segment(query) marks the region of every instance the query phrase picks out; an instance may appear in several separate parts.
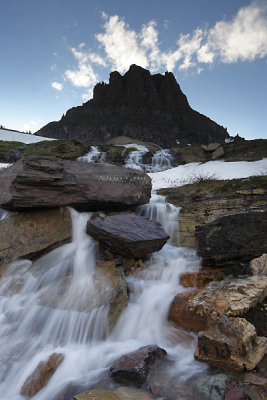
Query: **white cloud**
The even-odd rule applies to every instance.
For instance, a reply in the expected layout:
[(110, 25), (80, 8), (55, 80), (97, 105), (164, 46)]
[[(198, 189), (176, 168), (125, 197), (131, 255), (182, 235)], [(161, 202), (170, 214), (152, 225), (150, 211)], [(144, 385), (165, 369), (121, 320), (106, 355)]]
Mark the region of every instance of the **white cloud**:
[(52, 82), (51, 86), (55, 89), (59, 91), (61, 91), (63, 88), (63, 84), (62, 84), (58, 82)]
[(138, 35), (135, 31), (131, 30), (127, 24), (117, 15), (109, 17), (106, 21), (104, 25), (105, 32), (96, 35), (96, 38), (103, 47), (107, 57), (113, 68), (121, 72), (125, 72), (131, 64), (136, 64), (146, 68), (149, 64), (144, 47), (138, 41)]
[[(153, 72), (160, 72), (164, 70), (173, 71), (177, 69), (183, 71), (191, 69), (197, 74), (201, 73), (205, 66), (212, 66), (215, 62), (228, 63), (234, 63), (240, 61), (250, 61), (267, 56), (267, 3), (263, 0), (259, 0), (239, 9), (236, 15), (230, 20), (222, 20), (217, 22), (211, 27), (207, 26), (195, 29), (192, 33), (180, 34), (173, 48), (162, 51), (156, 21), (152, 20), (142, 26), (140, 31), (135, 31), (118, 15), (109, 16), (103, 12), (102, 17), (104, 21), (103, 32), (94, 35), (99, 45), (98, 50), (94, 52), (86, 48), (86, 43), (82, 42), (76, 47), (71, 48), (72, 53), (77, 61), (77, 67), (65, 70), (64, 79), (70, 81), (74, 86), (86, 88), (86, 92), (81, 97), (87, 100), (92, 93), (92, 89), (99, 79), (94, 67), (98, 66), (112, 70), (117, 70), (121, 73), (126, 72), (131, 64), (136, 64), (149, 69)], [(58, 90), (62, 88), (59, 83), (53, 82), (52, 86)], [(168, 21), (164, 21), (166, 29)]]

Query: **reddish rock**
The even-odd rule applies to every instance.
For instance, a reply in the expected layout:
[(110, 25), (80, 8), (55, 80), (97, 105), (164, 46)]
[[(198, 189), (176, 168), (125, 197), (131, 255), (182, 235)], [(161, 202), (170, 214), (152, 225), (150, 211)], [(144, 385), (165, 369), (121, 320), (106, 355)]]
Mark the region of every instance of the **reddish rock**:
[(37, 366), (33, 373), (27, 378), (21, 389), (20, 394), (24, 396), (33, 397), (37, 393), (44, 387), (45, 387), (51, 377), (64, 359), (64, 355), (57, 353), (53, 353), (46, 362), (40, 362)]
[(14, 210), (22, 210), (34, 208), (65, 206), (71, 206), (77, 209), (86, 211), (106, 209), (125, 209), (129, 207), (147, 203), (151, 194), (151, 179), (141, 171), (127, 169), (108, 164), (96, 164), (67, 160), (46, 156), (29, 156), (20, 160), (0, 174), (0, 206), (5, 209)]
[(190, 310), (189, 305), (190, 300), (194, 298), (194, 296), (198, 293), (198, 289), (190, 292), (179, 293), (176, 295), (170, 307), (168, 318), (177, 325), (186, 329), (191, 329), (197, 331), (205, 330), (207, 327), (207, 317), (204, 315), (198, 315), (195, 311)]
[(207, 268), (202, 270), (198, 272), (191, 272), (185, 273), (180, 276), (180, 284), (184, 286), (185, 287), (192, 287), (197, 286), (198, 288), (202, 288), (212, 281), (220, 281), (224, 279), (225, 275), (225, 274), (224, 270), (220, 269)]
[(141, 387), (145, 383), (150, 367), (156, 359), (162, 359), (167, 354), (165, 350), (161, 348), (156, 345), (150, 345), (148, 346), (144, 346), (138, 349), (138, 350), (122, 356), (114, 362), (110, 369), (110, 375), (115, 381), (119, 383), (133, 385), (137, 387)]
[(250, 399), (242, 389), (234, 388), (236, 389), (232, 389), (225, 394), (225, 400), (248, 400)]
[(159, 223), (154, 221), (148, 220), (144, 217), (133, 214), (122, 213), (107, 217), (103, 219), (97, 218), (93, 220), (89, 220), (87, 224), (87, 233), (111, 250), (114, 253), (129, 257), (139, 258), (159, 250), (162, 248), (169, 238), (169, 236), (163, 229)]

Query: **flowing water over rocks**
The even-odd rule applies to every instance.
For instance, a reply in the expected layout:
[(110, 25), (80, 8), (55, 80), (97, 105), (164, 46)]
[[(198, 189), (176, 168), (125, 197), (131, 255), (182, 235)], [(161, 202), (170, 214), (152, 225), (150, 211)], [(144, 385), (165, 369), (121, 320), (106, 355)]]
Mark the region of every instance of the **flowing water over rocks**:
[(73, 395), (93, 388), (102, 389), (113, 389), (115, 384), (109, 377), (109, 369), (113, 362), (122, 355), (136, 350), (142, 346), (156, 344), (167, 351), (167, 358), (160, 367), (147, 379), (150, 386), (159, 386), (167, 400), (176, 400), (180, 389), (184, 399), (193, 397), (185, 382), (197, 374), (205, 372), (205, 365), (194, 360), (194, 352), (196, 345), (196, 335), (176, 328), (167, 320), (169, 306), (177, 292), (187, 290), (179, 285), (179, 276), (189, 270), (196, 271), (198, 262), (194, 253), (188, 253), (188, 249), (178, 247), (177, 224), (178, 209), (165, 203), (164, 198), (160, 196), (154, 196), (150, 205), (140, 207), (140, 213), (160, 222), (171, 237), (161, 251), (154, 253), (143, 268), (134, 275), (126, 277), (130, 293), (128, 307), (124, 308), (119, 319), (110, 333), (108, 323), (109, 305), (99, 305), (97, 301), (96, 262), (96, 244), (85, 232), (85, 226), (90, 214), (72, 211), (73, 227), (73, 241), (58, 248), (33, 263), (27, 260), (18, 261), (10, 265), (2, 281), (0, 289), (0, 400), (23, 400), (20, 391), (28, 377), (33, 373), (40, 362), (46, 362), (53, 353), (62, 354), (64, 358), (47, 385), (34, 396), (35, 400), (73, 399)]

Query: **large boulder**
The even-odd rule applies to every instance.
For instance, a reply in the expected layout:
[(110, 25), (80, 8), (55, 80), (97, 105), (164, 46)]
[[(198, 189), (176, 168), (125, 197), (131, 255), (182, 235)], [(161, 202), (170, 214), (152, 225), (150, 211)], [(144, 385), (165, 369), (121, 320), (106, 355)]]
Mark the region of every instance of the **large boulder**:
[(72, 226), (69, 208), (54, 208), (45, 210), (35, 210), (18, 213), (0, 221), (0, 275), (4, 270), (6, 265), (19, 258), (31, 258), (36, 257), (43, 253), (48, 251), (70, 240), (72, 232)]
[(207, 265), (213, 264), (220, 265), (226, 264), (231, 260), (241, 260), (246, 263), (256, 257), (258, 257), (267, 252), (267, 236), (263, 234), (267, 231), (267, 207), (262, 206), (258, 208), (250, 208), (244, 211), (230, 214), (219, 217), (210, 222), (197, 227), (195, 231), (197, 243), (197, 249), (198, 255), (204, 259), (203, 263)]
[(163, 229), (159, 223), (134, 214), (123, 213), (107, 217), (103, 219), (99, 217), (88, 221), (87, 224), (87, 233), (110, 249), (113, 252), (128, 257), (140, 258), (150, 253), (160, 250), (170, 237)]
[(124, 387), (122, 386), (112, 391), (93, 389), (89, 391), (79, 394), (74, 397), (74, 400), (153, 400), (154, 398), (150, 393), (142, 390), (129, 387)]
[(83, 163), (76, 161), (64, 160), (53, 157), (45, 156), (29, 156), (18, 161), (0, 175), (0, 204), (2, 208), (12, 210), (22, 210), (34, 208), (38, 208), (64, 206), (71, 206), (80, 210), (105, 209), (122, 209), (146, 203), (149, 201), (151, 193), (151, 180), (146, 174), (140, 171), (132, 170), (127, 169), (108, 164), (97, 164)]
[(150, 366), (154, 363), (156, 359), (160, 359), (164, 358), (167, 354), (165, 350), (161, 348), (156, 345), (147, 345), (149, 346), (144, 346), (135, 351), (128, 354), (122, 356), (116, 360), (110, 368), (110, 375), (116, 382), (126, 384), (132, 385), (137, 387), (141, 387), (145, 382), (148, 375)]

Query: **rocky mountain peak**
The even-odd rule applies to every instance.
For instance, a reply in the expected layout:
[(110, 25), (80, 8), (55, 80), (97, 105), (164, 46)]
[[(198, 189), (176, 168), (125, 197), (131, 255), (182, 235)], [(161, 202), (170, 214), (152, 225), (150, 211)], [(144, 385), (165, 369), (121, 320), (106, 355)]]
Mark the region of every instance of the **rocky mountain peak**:
[(152, 75), (148, 70), (133, 64), (123, 76), (118, 71), (110, 72), (109, 83), (102, 82), (96, 85), (93, 92), (93, 98), (81, 106), (70, 109), (60, 121), (51, 123), (42, 128), (37, 134), (43, 136), (65, 139), (71, 139), (76, 138), (88, 142), (104, 142), (118, 136), (127, 136), (142, 141), (153, 142), (163, 147), (168, 148), (175, 146), (178, 141), (184, 144), (207, 144), (211, 142), (222, 142), (229, 136), (226, 129), (195, 111), (191, 108), (186, 97), (182, 91), (172, 72), (167, 72), (163, 75), (159, 74)]

